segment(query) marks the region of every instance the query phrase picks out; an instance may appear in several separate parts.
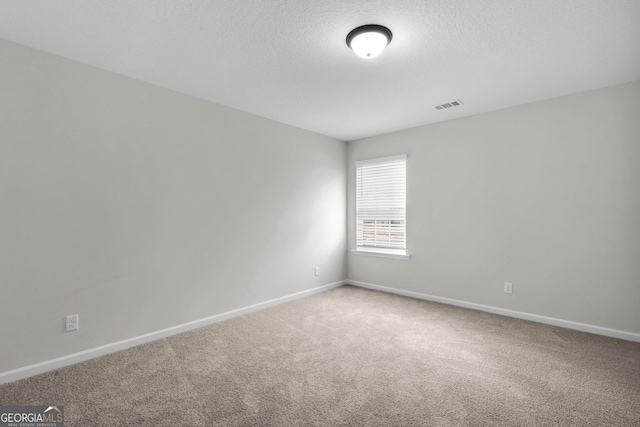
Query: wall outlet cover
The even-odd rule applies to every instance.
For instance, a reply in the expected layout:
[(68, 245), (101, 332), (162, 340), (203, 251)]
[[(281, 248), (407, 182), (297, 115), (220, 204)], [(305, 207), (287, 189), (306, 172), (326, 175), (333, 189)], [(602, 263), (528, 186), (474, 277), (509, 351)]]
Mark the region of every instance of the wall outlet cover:
[(72, 315), (66, 316), (66, 326), (65, 330), (66, 332), (73, 331), (79, 329), (79, 314), (76, 314)]

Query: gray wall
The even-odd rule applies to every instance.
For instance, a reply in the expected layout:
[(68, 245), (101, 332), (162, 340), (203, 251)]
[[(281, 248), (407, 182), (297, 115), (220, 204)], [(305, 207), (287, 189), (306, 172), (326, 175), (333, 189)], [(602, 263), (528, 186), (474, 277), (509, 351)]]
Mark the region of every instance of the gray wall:
[[(117, 341), (342, 280), (346, 277), (346, 143), (243, 113), (0, 40), (0, 323), (0, 372)], [(64, 333), (64, 315), (80, 313), (80, 331)], [(322, 269), (319, 278), (312, 275), (315, 265)]]
[[(107, 344), (348, 278), (370, 283), (638, 333), (640, 329), (640, 191), (640, 82), (585, 93), (348, 143), (314, 134), (0, 40), (0, 343), (0, 372)], [(408, 261), (345, 255), (347, 247), (354, 248), (354, 160), (408, 153)], [(64, 334), (63, 316), (80, 313), (81, 330)], [(512, 296), (501, 292), (505, 280), (515, 283)], [(321, 266), (321, 276), (313, 277), (314, 266)]]
[[(348, 268), (349, 279), (433, 295), (636, 333), (640, 331), (640, 110), (640, 81), (362, 140), (349, 143), (348, 232), (349, 249), (355, 248), (354, 211), (354, 161), (407, 152), (407, 204), (408, 250), (413, 259), (406, 261), (349, 255)], [(513, 295), (503, 294), (503, 282), (513, 282)]]

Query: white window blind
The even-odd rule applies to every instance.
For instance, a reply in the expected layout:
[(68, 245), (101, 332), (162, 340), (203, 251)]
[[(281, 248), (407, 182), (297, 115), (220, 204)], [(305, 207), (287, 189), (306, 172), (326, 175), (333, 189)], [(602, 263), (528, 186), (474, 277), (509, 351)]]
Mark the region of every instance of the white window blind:
[(406, 249), (406, 155), (395, 156), (356, 162), (356, 246), (366, 248)]

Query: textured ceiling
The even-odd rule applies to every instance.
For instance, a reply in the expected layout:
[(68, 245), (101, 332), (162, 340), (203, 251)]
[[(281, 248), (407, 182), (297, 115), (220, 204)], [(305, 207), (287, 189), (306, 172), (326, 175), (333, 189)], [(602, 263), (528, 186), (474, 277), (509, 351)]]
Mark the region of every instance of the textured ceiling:
[[(640, 0), (404, 0), (395, 2), (388, 0), (219, 0), (197, 1), (154, 0), (73, 0), (44, 1), (2, 0), (0, 4), (0, 37), (35, 48), (264, 117), (344, 140), (351, 140), (640, 79)], [(393, 40), (380, 57), (370, 60), (358, 58), (344, 43), (349, 30), (368, 23), (383, 24), (393, 31)], [(434, 106), (461, 98), (465, 105), (438, 111)]]

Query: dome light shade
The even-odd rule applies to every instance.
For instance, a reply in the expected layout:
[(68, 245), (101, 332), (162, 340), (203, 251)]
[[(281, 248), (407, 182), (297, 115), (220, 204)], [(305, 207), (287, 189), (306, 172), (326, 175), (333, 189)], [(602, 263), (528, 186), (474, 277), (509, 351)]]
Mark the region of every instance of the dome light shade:
[(392, 34), (388, 28), (378, 25), (366, 25), (354, 29), (347, 35), (346, 42), (349, 47), (359, 56), (363, 58), (373, 58), (381, 54), (385, 47), (391, 42)]

